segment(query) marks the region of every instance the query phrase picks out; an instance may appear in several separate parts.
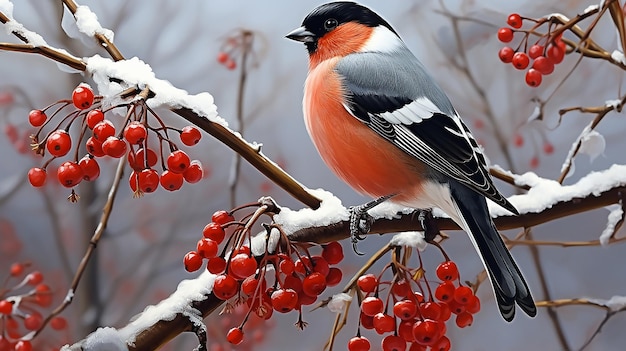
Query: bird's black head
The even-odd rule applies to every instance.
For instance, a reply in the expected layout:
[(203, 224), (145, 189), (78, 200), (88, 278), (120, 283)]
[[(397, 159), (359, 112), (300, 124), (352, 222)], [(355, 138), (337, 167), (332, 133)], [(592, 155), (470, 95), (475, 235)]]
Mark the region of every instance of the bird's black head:
[(334, 2), (321, 5), (309, 13), (302, 22), (302, 27), (298, 28), (287, 35), (287, 38), (305, 43), (306, 47), (310, 54), (315, 52), (317, 48), (318, 39), (345, 23), (354, 22), (371, 27), (384, 26), (395, 33), (390, 24), (377, 14), (368, 8), (353, 2), (341, 1), (343, 2)]

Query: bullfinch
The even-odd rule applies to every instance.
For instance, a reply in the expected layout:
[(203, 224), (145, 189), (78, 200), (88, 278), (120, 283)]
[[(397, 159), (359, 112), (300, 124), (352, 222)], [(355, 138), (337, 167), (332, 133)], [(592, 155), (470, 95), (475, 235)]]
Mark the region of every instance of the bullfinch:
[(481, 149), (445, 94), (387, 21), (368, 8), (352, 2), (332, 2), (316, 8), (306, 16), (301, 26), (288, 34), (287, 38), (304, 43), (309, 55), (309, 69), (304, 91), (303, 110), (306, 128), (322, 159), (336, 175), (359, 193), (417, 209), (440, 208), (467, 232), (488, 273), (500, 312), (506, 321), (514, 319), (516, 303), (528, 316), (536, 316), (536, 306), (523, 276), (495, 227), (487, 207), (487, 198), (516, 215), (518, 211), (495, 187), (489, 174)]

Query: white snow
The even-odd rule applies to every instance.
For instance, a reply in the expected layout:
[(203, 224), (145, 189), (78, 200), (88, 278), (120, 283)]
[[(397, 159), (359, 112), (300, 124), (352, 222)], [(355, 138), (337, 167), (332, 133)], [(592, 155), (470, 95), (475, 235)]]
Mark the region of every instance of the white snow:
[(626, 296), (617, 296), (617, 295), (612, 297), (608, 300), (591, 298), (588, 298), (589, 301), (596, 304), (608, 307), (611, 312), (616, 312), (621, 310), (626, 309)]
[(583, 12), (583, 14), (585, 14), (599, 9), (600, 5), (589, 5)]
[(610, 107), (611, 107), (616, 110), (621, 104), (621, 100), (619, 99), (612, 99), (614, 100), (609, 100), (605, 101), (605, 106)]
[(626, 59), (623, 52), (619, 50), (614, 50), (611, 54), (611, 58), (615, 61), (623, 65), (626, 65)]
[[(110, 59), (97, 55), (84, 59), (87, 64), (87, 72), (92, 75), (98, 87), (99, 93), (105, 96), (105, 104), (114, 105), (121, 102), (116, 95), (127, 88), (137, 86), (141, 88), (148, 86), (157, 96), (146, 101), (151, 108), (163, 107), (170, 108), (188, 108), (200, 116), (208, 119), (213, 122), (218, 123), (226, 127), (226, 121), (219, 116), (212, 95), (206, 92), (195, 95), (190, 95), (184, 90), (174, 87), (169, 81), (157, 79), (151, 67), (136, 57), (121, 61), (115, 62)], [(111, 82), (110, 78), (122, 79), (122, 83)]]
[(10, 20), (3, 25), (7, 34), (8, 35), (12, 35), (13, 32), (17, 33), (26, 39), (29, 44), (35, 47), (47, 46), (47, 44), (43, 37), (36, 33), (28, 30), (20, 23), (13, 18), (13, 5), (10, 1), (6, 0), (0, 0), (0, 11)]
[(174, 293), (154, 306), (148, 306), (143, 312), (138, 315), (127, 325), (119, 330), (119, 334), (126, 343), (133, 343), (137, 334), (153, 325), (160, 320), (172, 320), (176, 315), (180, 313), (190, 318), (195, 324), (202, 323), (202, 319), (199, 312), (191, 307), (193, 302), (203, 300), (211, 292), (214, 280), (216, 276), (206, 271), (195, 279), (181, 281)]
[(344, 293), (338, 293), (340, 294), (335, 294), (328, 303), (327, 306), (330, 311), (334, 313), (338, 313), (343, 311), (348, 303), (352, 301), (352, 297), (348, 294)]
[[(95, 331), (87, 336), (81, 345), (81, 349), (87, 351), (123, 351), (128, 350), (127, 345), (116, 328), (106, 327), (103, 328), (99, 328)], [(69, 349), (68, 345), (61, 348), (61, 351)]]
[[(520, 213), (538, 213), (562, 201), (566, 201), (576, 198), (582, 198), (591, 195), (597, 196), (604, 192), (616, 187), (626, 185), (626, 165), (612, 165), (609, 169), (598, 172), (592, 172), (580, 179), (577, 183), (570, 185), (561, 185), (556, 180), (545, 179), (538, 176), (534, 172), (529, 172), (522, 175), (514, 175), (516, 184), (529, 186), (532, 188), (525, 194), (515, 195), (508, 198), (511, 203), (518, 209)], [(490, 202), (490, 212), (495, 216), (508, 214), (509, 212)]]
[(322, 189), (318, 189), (314, 190), (308, 189), (311, 194), (322, 200), (320, 207), (315, 210), (308, 208), (304, 208), (297, 211), (292, 210), (286, 207), (282, 207), (280, 213), (274, 216), (275, 223), (280, 225), (285, 233), (289, 234), (305, 228), (316, 226), (325, 226), (345, 220), (349, 219), (349, 211), (342, 204), (341, 200), (329, 192)]
[(601, 234), (599, 238), (600, 244), (604, 247), (608, 246), (610, 238), (614, 235), (616, 228), (617, 223), (623, 218), (624, 213), (621, 205), (615, 204), (606, 207), (610, 212), (607, 219), (607, 224), (605, 228)]
[(74, 15), (78, 29), (82, 33), (88, 36), (92, 37), (97, 34), (101, 34), (107, 38), (111, 42), (113, 42), (114, 36), (114, 32), (108, 29), (102, 27), (99, 22), (96, 14), (92, 12), (88, 6), (82, 5), (78, 6)]
[(426, 248), (427, 244), (424, 238), (424, 233), (421, 231), (411, 231), (407, 232), (403, 232), (393, 236), (389, 243), (395, 246), (407, 246), (415, 248), (422, 252)]
[(606, 145), (605, 139), (601, 134), (594, 130), (590, 130), (582, 136), (581, 141), (581, 146), (578, 152), (589, 155), (592, 162), (597, 156), (599, 156), (604, 152)]
[(64, 302), (68, 303), (71, 302), (74, 296), (74, 291), (73, 289), (69, 289), (67, 293), (65, 299), (64, 297)]

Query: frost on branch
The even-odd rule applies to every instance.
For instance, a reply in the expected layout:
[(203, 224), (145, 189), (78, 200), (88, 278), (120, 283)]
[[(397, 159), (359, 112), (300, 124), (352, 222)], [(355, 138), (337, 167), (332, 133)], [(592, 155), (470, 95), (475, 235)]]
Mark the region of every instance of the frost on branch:
[(624, 213), (623, 209), (621, 205), (613, 205), (606, 207), (610, 212), (607, 219), (607, 224), (605, 228), (600, 235), (599, 239), (601, 246), (607, 247), (611, 238), (615, 235), (621, 224), (624, 218)]

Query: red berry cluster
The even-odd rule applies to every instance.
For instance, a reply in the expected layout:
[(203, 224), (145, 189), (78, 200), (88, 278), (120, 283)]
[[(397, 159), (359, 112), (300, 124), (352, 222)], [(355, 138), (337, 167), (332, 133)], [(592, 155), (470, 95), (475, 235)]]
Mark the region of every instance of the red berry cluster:
[[(540, 36), (535, 43), (529, 46), (529, 35), (538, 35), (538, 28), (547, 21), (544, 19), (539, 21), (521, 17), (519, 14), (510, 14), (506, 23), (510, 26), (501, 28), (497, 32), (498, 39), (505, 44), (513, 41), (515, 33), (524, 33), (524, 37), (520, 42), (516, 50), (509, 46), (505, 46), (501, 48), (498, 54), (501, 61), (507, 64), (512, 64), (517, 70), (524, 70), (531, 67), (526, 73), (525, 78), (526, 83), (532, 87), (536, 87), (541, 84), (543, 76), (551, 74), (554, 70), (555, 66), (563, 61), (566, 51), (566, 45), (562, 40), (562, 31), (557, 30)], [(534, 21), (535, 25), (528, 30), (521, 29), (524, 20)]]
[[(101, 97), (96, 97), (89, 86), (81, 84), (73, 91), (71, 100), (62, 100), (42, 110), (34, 110), (29, 113), (29, 121), (32, 126), (39, 128), (37, 133), (32, 136), (32, 147), (36, 154), (53, 156), (43, 166), (30, 169), (28, 173), (29, 182), (35, 187), (42, 187), (46, 182), (48, 165), (55, 159), (66, 156), (73, 148), (73, 140), (69, 133), (70, 127), (75, 123), (80, 123), (80, 134), (77, 140), (73, 159), (62, 162), (57, 169), (57, 179), (64, 187), (73, 188), (82, 181), (94, 181), (101, 175), (98, 159), (106, 156), (116, 158), (127, 156), (128, 162), (133, 171), (130, 178), (130, 186), (137, 196), (154, 191), (160, 186), (167, 190), (172, 191), (180, 189), (184, 181), (195, 183), (202, 179), (203, 171), (199, 161), (193, 160), (169, 138), (169, 132), (173, 131), (179, 134), (181, 143), (191, 147), (200, 141), (201, 133), (196, 127), (188, 126), (180, 130), (166, 126), (161, 119), (148, 108), (143, 100), (139, 100), (104, 110), (100, 110)], [(111, 120), (106, 118), (106, 114), (117, 107), (123, 107), (127, 109), (126, 117), (119, 130)], [(71, 104), (77, 108), (62, 118), (40, 142), (42, 131), (62, 110)], [(150, 132), (157, 136), (160, 153), (149, 147)], [(83, 141), (88, 153), (82, 158), (78, 158), (79, 146)], [(163, 172), (159, 173), (153, 168), (159, 160), (160, 155)], [(148, 119), (149, 113), (156, 120), (158, 127), (151, 126)], [(48, 118), (46, 111), (57, 105), (61, 105)], [(77, 197), (72, 189), (70, 200), (76, 201)], [(170, 152), (166, 158), (166, 149)]]
[[(424, 278), (422, 270), (418, 270), (421, 281), (415, 281), (409, 276), (395, 276), (394, 280), (385, 282), (373, 274), (365, 274), (358, 278), (357, 286), (366, 296), (360, 303), (360, 325), (366, 329), (372, 329), (384, 337), (381, 344), (382, 351), (403, 351), (408, 349), (412, 351), (448, 351), (452, 345), (446, 334), (446, 323), (454, 314), (457, 327), (463, 328), (472, 324), (473, 319), (472, 315), (480, 310), (480, 301), (471, 288), (461, 285), (457, 265), (449, 260), (439, 264), (436, 270), (437, 276), (441, 281), (432, 293), (429, 282)], [(366, 351), (371, 349), (370, 341), (359, 333), (348, 342), (348, 351)], [(381, 288), (385, 285), (390, 285), (386, 299), (380, 298)], [(416, 283), (417, 289), (413, 288), (412, 283)], [(423, 289), (424, 284), (427, 289)]]
[[(196, 271), (202, 267), (204, 259), (207, 259), (207, 270), (216, 275), (213, 286), (213, 294), (222, 301), (237, 297), (237, 301), (245, 301), (249, 312), (265, 320), (270, 319), (274, 312), (287, 313), (296, 309), (299, 313), (297, 326), (302, 329), (306, 324), (302, 319), (302, 305), (312, 305), (327, 287), (339, 284), (342, 279), (341, 269), (331, 266), (340, 263), (344, 257), (342, 247), (337, 241), (322, 246), (321, 252), (313, 256), (308, 248), (297, 244), (278, 245), (277, 252), (254, 256), (248, 245), (239, 245), (234, 243), (242, 242), (241, 230), (247, 230), (248, 224), (235, 221), (232, 212), (218, 211), (212, 215), (212, 221), (204, 227), (203, 238), (198, 241), (196, 250), (187, 253), (183, 259), (186, 271)], [(244, 340), (243, 328), (248, 318), (244, 318), (244, 322), (227, 332), (226, 339), (233, 344), (238, 344)], [(237, 228), (229, 238), (223, 250), (219, 254), (219, 246), (226, 237), (225, 229), (232, 226)]]
[[(43, 328), (44, 318), (39, 309), (49, 307), (52, 303), (52, 292), (49, 286), (44, 283), (44, 275), (38, 271), (26, 272), (30, 265), (25, 263), (13, 263), (9, 270), (9, 277), (0, 288), (0, 332), (0, 351), (29, 351), (33, 349), (30, 332)], [(68, 325), (64, 317), (56, 316), (50, 320), (50, 326), (57, 331), (65, 329)], [(15, 279), (20, 279), (12, 288), (5, 285)]]
[(238, 30), (224, 40), (217, 56), (217, 61), (229, 70), (233, 70), (237, 68), (237, 63), (236, 58), (239, 54), (242, 58), (242, 65), (245, 65), (248, 54), (253, 54), (249, 56), (254, 56), (254, 52), (252, 52), (252, 45), (254, 36), (254, 32), (247, 30)]

